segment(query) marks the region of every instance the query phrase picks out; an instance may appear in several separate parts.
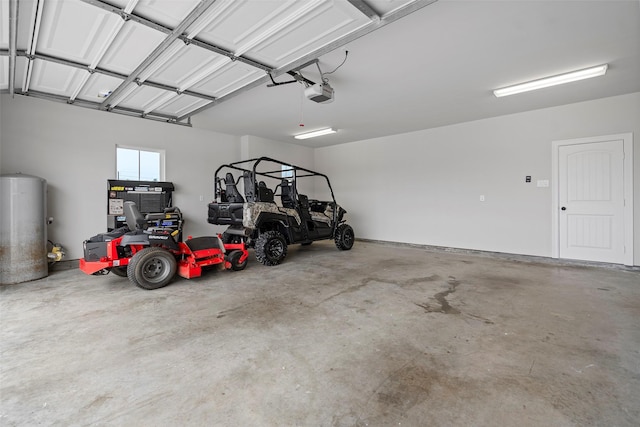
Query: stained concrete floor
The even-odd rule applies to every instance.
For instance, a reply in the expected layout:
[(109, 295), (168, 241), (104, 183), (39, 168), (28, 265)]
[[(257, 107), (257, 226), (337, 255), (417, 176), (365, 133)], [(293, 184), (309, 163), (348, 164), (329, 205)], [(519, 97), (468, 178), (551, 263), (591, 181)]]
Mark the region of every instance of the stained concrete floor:
[(197, 280), (176, 279), (169, 287), (147, 292), (116, 276), (89, 277), (77, 270), (55, 271), (46, 279), (0, 287), (1, 374), (0, 379), (0, 425), (249, 426), (638, 426), (640, 414), (640, 272), (615, 268), (564, 265), (541, 259), (447, 252), (358, 241), (351, 252), (338, 252), (330, 241), (292, 249), (283, 265), (265, 268), (252, 259), (244, 272), (212, 271)]

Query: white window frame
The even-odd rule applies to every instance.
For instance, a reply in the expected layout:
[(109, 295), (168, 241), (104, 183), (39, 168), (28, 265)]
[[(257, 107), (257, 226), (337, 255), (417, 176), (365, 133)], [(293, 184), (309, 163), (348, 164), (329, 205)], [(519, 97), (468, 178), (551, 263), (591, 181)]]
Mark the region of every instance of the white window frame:
[[(165, 182), (165, 150), (144, 147), (124, 145), (116, 145), (115, 162), (115, 173), (116, 179), (120, 180), (121, 179), (118, 175), (118, 157), (117, 153), (118, 149), (122, 149), (133, 150), (140, 152), (150, 152), (159, 154), (159, 177), (158, 182)], [(138, 181), (140, 181), (140, 166), (138, 163)]]
[(286, 165), (281, 165), (281, 177), (290, 181), (293, 181), (294, 177), (294, 168), (290, 166)]

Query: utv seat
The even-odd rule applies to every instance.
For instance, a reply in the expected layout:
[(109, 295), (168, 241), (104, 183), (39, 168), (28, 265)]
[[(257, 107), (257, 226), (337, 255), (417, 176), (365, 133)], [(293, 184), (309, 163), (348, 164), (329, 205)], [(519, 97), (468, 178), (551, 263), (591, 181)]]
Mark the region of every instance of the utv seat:
[(262, 202), (274, 202), (274, 192), (265, 185), (267, 184), (263, 181), (258, 182), (258, 200)]
[(309, 205), (308, 196), (302, 194), (298, 194), (298, 199), (301, 209), (306, 210), (310, 210)]
[(243, 171), (244, 194), (247, 202), (251, 203), (256, 201), (257, 190), (253, 176), (253, 173), (247, 171)]
[(280, 185), (281, 193), (281, 200), (283, 208), (295, 208), (295, 197), (294, 190), (287, 179), (283, 179)]
[(233, 203), (244, 203), (244, 199), (237, 189), (235, 181), (233, 176), (231, 173), (227, 173), (225, 179), (225, 183), (226, 187), (225, 191), (228, 202)]

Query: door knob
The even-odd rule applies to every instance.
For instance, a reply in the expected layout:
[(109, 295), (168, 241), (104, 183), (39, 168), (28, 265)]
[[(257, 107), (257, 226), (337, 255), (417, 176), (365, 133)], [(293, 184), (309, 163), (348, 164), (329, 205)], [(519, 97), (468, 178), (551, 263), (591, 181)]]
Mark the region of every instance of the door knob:
[(561, 210), (564, 211), (566, 210), (566, 207), (562, 206), (564, 207), (561, 207)]

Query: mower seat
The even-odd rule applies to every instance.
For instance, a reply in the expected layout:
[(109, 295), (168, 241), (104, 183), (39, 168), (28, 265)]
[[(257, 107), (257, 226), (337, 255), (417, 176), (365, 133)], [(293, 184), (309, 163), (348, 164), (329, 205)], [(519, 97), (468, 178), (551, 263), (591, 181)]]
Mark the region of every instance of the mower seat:
[(144, 230), (146, 225), (146, 221), (145, 219), (138, 209), (136, 203), (132, 201), (125, 201), (123, 208), (127, 225), (131, 231), (140, 230)]

